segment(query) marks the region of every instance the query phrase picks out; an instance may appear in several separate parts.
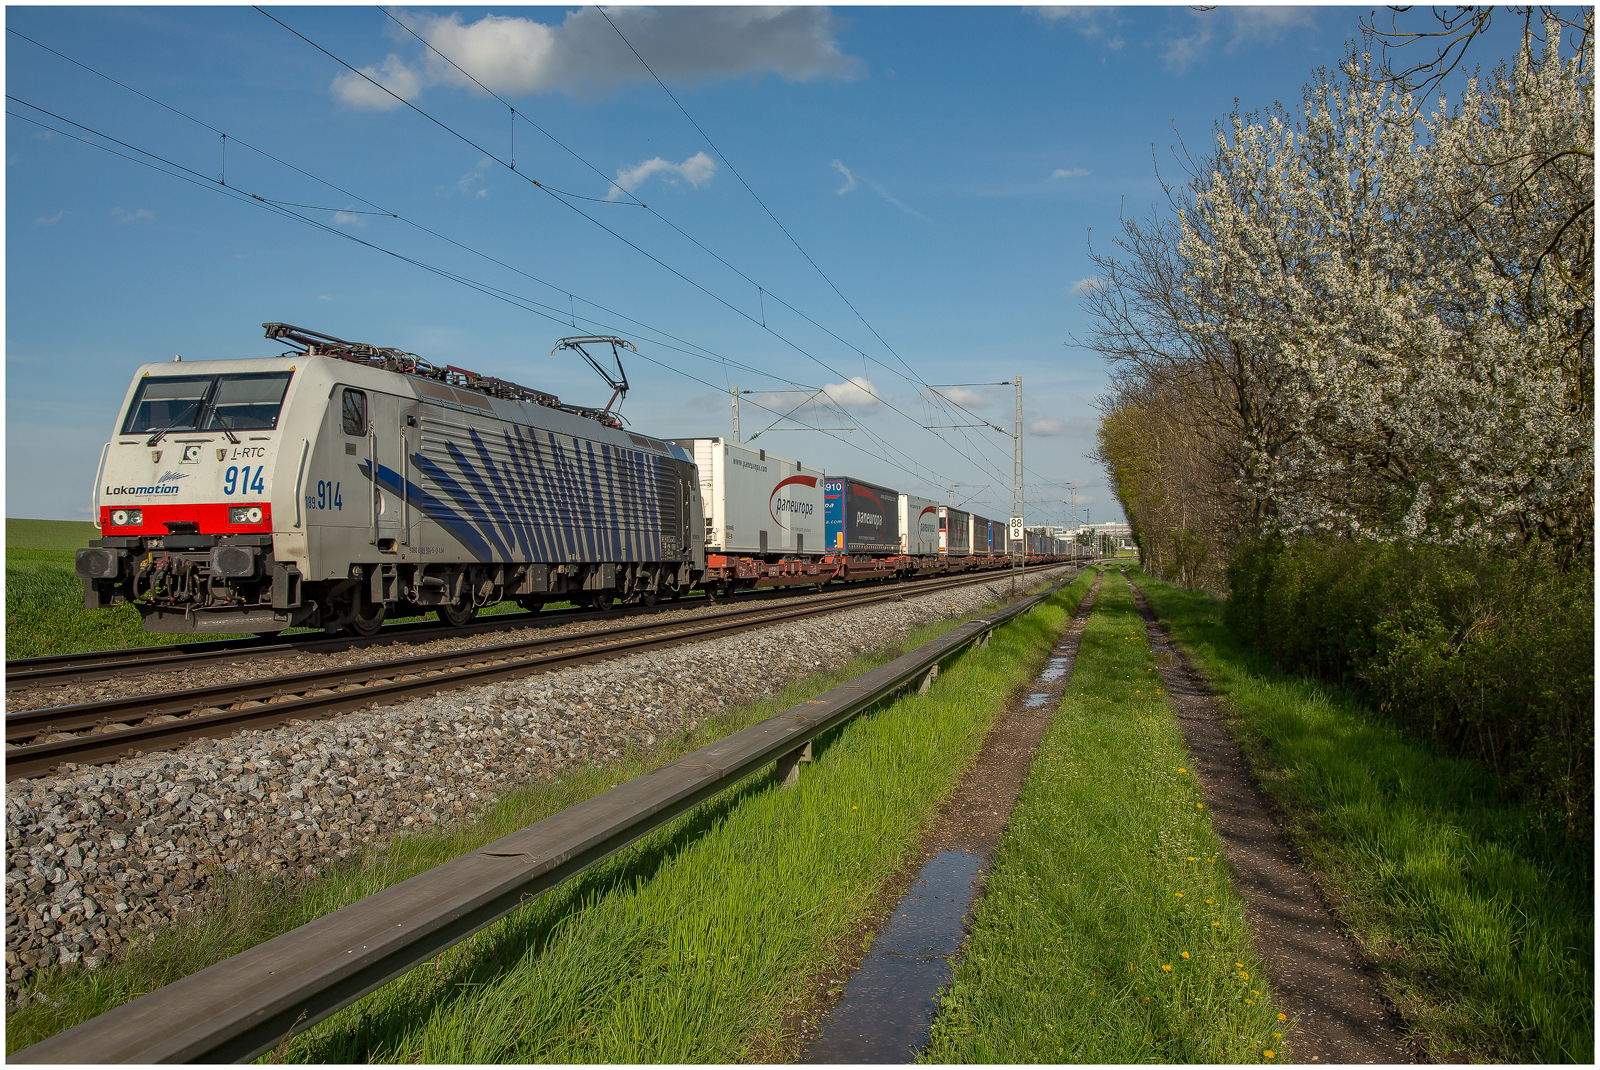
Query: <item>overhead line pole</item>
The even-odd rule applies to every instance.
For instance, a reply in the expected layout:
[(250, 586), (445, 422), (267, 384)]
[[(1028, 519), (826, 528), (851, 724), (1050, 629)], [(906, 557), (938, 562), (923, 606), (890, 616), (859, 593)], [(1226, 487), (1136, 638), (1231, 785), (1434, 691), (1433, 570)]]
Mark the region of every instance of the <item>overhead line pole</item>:
[(1013, 516), (1022, 524), (1023, 536), (1019, 545), (1013, 548), (1012, 563), (1012, 594), (1015, 595), (1019, 576), (1025, 556), (1026, 530), (1024, 515), (1023, 433), (1022, 379), (1019, 374), (1015, 379), (1014, 481), (1014, 503)]

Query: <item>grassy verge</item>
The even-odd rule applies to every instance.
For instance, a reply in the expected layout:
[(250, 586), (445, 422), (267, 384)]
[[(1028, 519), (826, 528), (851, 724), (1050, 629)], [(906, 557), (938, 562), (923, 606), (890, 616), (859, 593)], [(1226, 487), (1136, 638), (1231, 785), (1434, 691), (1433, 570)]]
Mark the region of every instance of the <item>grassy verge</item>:
[(1143, 627), (1120, 572), (1109, 571), (1085, 630), (1063, 703), (1034, 761), (999, 849), (965, 949), (944, 998), (922, 1061), (970, 1063), (1066, 1062), (1089, 1063), (1284, 1061), (1283, 1025), (1252, 951), (1241, 899), (1234, 892), (1170, 705), (1162, 695)]
[[(525, 785), (504, 797), (476, 820), (460, 828), (406, 835), (319, 879), (290, 885), (243, 877), (220, 885), (208, 916), (190, 920), (132, 949), (126, 957), (95, 972), (53, 970), (43, 976), (27, 1006), (7, 1016), (7, 1052), (16, 1050), (213, 963), (548, 816), (852, 678), (956, 626), (953, 620), (918, 628), (900, 645), (853, 661), (839, 670), (794, 681), (774, 698), (709, 717), (699, 729), (662, 742), (648, 752), (630, 752), (618, 765), (577, 771), (559, 780)], [(452, 1008), (473, 991), (457, 983), (496, 970), (497, 957), (510, 947), (536, 958), (554, 931), (578, 928), (613, 885), (647, 881), (650, 872), (722, 822), (746, 795), (764, 793), (768, 787), (759, 779), (706, 804), (615, 859), (536, 901), (531, 907), (400, 981), (409, 1000), (437, 1001)], [(296, 1042), (299, 1058), (340, 1057), (314, 1053), (361, 1046), (363, 1033), (352, 1033), (352, 1022), (370, 1021), (381, 1005), (381, 1020), (395, 1029), (415, 1020), (417, 1003), (390, 1003), (387, 991), (377, 993)], [(802, 788), (814, 779), (815, 768), (803, 776)]]
[(1437, 1062), (1466, 1057), (1522, 1062), (1593, 1062), (1593, 882), (1557, 834), (1541, 832), (1533, 810), (1504, 802), (1478, 762), (1450, 757), (1403, 733), (1337, 689), (1281, 672), (1222, 626), (1222, 601), (1139, 576), (1137, 580), (1162, 618), (1225, 699), (1236, 719), (1234, 729), (1259, 779), (1287, 814), (1289, 834), (1308, 861), (1323, 877), (1334, 906), (1385, 978), (1385, 986)]
[(290, 1045), (284, 1057), (304, 1061), (531, 1062), (726, 1062), (774, 1047), (785, 1008), (804, 994), (831, 945), (871, 911), (881, 885), (895, 873), (939, 800), (952, 788), (1008, 696), (1037, 670), (1064, 621), (1074, 591), (998, 632), (992, 645), (959, 658), (928, 696), (908, 695), (824, 737), (796, 790), (779, 790), (769, 777), (756, 778), (670, 825), (590, 874), (336, 1017)]

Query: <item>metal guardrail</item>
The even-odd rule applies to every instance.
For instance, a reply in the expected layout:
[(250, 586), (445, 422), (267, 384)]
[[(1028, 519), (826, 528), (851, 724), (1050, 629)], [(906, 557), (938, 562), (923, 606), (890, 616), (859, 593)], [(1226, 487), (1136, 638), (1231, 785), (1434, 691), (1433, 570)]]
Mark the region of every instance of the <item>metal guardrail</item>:
[(1066, 579), (1005, 609), (966, 624), (873, 671), (563, 811), (12, 1054), (8, 1061), (25, 1063), (198, 1062), (245, 1061), (254, 1058), (401, 975), (776, 760), (792, 761), (808, 742), (906, 687), (930, 680), (940, 663), (1060, 590)]

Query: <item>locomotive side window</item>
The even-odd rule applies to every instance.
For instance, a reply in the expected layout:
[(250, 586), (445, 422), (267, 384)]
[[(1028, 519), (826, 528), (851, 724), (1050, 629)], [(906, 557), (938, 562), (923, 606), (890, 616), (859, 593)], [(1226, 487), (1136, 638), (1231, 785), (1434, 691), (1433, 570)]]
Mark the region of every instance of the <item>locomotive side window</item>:
[(222, 376), (214, 394), (203, 430), (272, 430), (276, 428), (283, 399), (292, 373), (270, 373), (255, 375)]
[(168, 430), (195, 430), (203, 406), (215, 380), (213, 376), (147, 376), (141, 379), (122, 429), (123, 435)]
[(342, 421), (344, 434), (363, 436), (368, 432), (368, 416), (367, 397), (364, 391), (345, 388), (342, 393)]

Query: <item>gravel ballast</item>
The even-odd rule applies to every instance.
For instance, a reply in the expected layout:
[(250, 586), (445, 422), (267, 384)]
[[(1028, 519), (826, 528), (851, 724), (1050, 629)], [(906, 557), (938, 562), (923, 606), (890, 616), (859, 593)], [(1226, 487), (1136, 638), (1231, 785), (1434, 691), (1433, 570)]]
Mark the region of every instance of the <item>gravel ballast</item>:
[(347, 714), (333, 720), (300, 722), (55, 775), (10, 783), (7, 792), (6, 957), (8, 997), (15, 998), (40, 969), (54, 963), (97, 967), (123, 951), (134, 937), (204, 908), (214, 878), (237, 872), (291, 878), (316, 876), (331, 865), (407, 829), (459, 822), (520, 783), (555, 778), (568, 769), (600, 764), (699, 724), (719, 711), (775, 694), (786, 683), (898, 642), (914, 627), (943, 617), (972, 615), (1010, 590), (1006, 577), (991, 582), (763, 629)]

